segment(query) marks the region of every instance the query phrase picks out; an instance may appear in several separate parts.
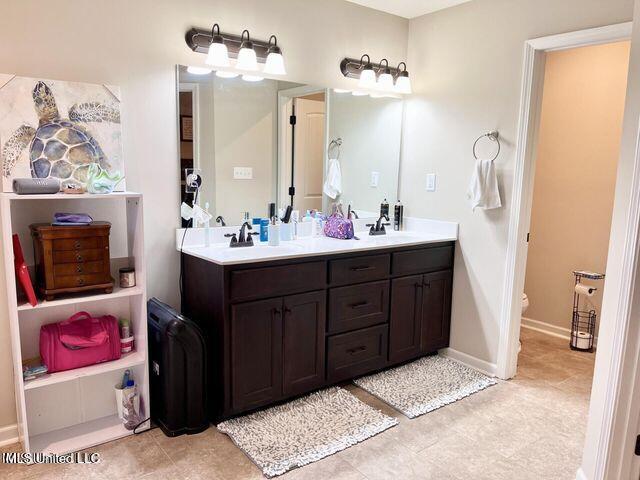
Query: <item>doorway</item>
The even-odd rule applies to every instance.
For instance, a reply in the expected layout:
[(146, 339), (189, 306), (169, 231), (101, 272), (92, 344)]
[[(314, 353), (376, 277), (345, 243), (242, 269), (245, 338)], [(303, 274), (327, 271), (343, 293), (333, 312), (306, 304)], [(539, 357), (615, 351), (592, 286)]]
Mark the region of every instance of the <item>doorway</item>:
[(308, 210), (323, 210), (323, 195), (322, 191), (325, 167), (325, 150), (327, 130), (327, 104), (325, 91), (306, 87), (298, 87), (278, 92), (280, 108), (279, 160), (279, 177), (278, 200), (280, 209), (290, 205), (302, 215)]

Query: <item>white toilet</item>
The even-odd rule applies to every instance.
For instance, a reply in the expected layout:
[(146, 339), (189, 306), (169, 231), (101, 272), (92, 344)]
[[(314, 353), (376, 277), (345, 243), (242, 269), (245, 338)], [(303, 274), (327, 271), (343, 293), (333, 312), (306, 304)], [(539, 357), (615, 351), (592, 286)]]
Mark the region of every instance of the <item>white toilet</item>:
[(522, 299), (522, 313), (523, 315), (528, 308), (529, 306), (529, 301), (527, 295), (524, 293), (523, 292)]

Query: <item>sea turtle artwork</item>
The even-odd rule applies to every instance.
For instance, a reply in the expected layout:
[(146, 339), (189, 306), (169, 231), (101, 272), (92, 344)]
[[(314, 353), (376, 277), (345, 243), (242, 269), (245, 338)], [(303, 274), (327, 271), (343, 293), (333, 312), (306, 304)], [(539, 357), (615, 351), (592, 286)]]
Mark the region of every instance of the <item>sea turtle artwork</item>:
[[(31, 79), (33, 87), (31, 95), (38, 121), (36, 126), (25, 122), (7, 136), (2, 146), (2, 172), (4, 179), (17, 175), (14, 171), (21, 158), (26, 158), (31, 176), (35, 178), (56, 178), (61, 180), (63, 186), (70, 184), (86, 186), (90, 166), (95, 164), (100, 167), (100, 171), (111, 172), (114, 168), (109, 158), (92, 132), (94, 126), (102, 124), (120, 124), (120, 106), (113, 102), (103, 101), (67, 102), (68, 110), (62, 113), (57, 103), (52, 86), (53, 82)], [(102, 87), (89, 84), (75, 84), (93, 87)]]

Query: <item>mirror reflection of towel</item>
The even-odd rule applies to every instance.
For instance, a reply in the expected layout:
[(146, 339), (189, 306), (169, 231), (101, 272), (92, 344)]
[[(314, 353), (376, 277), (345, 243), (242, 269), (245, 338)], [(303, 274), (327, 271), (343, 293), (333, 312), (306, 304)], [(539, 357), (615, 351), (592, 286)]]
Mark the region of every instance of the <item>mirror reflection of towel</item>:
[(500, 208), (502, 206), (499, 192), (496, 172), (494, 164), (492, 160), (477, 160), (469, 188), (468, 192), (468, 196), (473, 211), (477, 208), (488, 209)]
[(334, 199), (342, 193), (341, 178), (341, 170), (340, 163), (338, 159), (329, 159), (326, 177), (323, 188), (323, 192), (330, 198)]

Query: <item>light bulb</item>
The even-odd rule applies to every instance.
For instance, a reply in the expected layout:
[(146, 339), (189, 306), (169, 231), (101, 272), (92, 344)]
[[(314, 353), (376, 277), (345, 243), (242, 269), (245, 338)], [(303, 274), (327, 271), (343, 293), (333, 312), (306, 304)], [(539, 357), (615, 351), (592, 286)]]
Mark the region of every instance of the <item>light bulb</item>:
[(224, 43), (217, 43), (213, 42), (215, 43), (211, 43), (206, 60), (206, 64), (211, 65), (217, 67), (228, 67), (230, 66), (227, 47)]
[(395, 92), (403, 94), (412, 94), (411, 83), (408, 75), (404, 76), (402, 75), (397, 78), (395, 88)]
[(216, 74), (217, 77), (222, 78), (234, 78), (238, 76), (239, 74), (235, 72), (221, 70), (217, 70), (215, 74)]
[(372, 68), (364, 68), (361, 73), (358, 85), (361, 88), (376, 88), (376, 74)]
[(213, 70), (208, 68), (202, 67), (192, 66), (188, 66), (187, 68), (187, 72), (192, 74), (199, 75), (203, 75), (210, 74)]
[(255, 75), (251, 75), (243, 74), (242, 77), (243, 80), (249, 82), (258, 82), (263, 80), (265, 78), (260, 76)]
[(389, 73), (384, 72), (380, 75), (377, 83), (379, 88), (382, 90), (387, 91), (393, 90), (394, 86), (393, 81), (393, 76)]
[(254, 48), (241, 48), (238, 54), (236, 68), (247, 71), (254, 71), (258, 70), (257, 58)]
[(267, 57), (264, 69), (264, 73), (275, 75), (286, 75), (283, 57), (281, 53), (270, 52)]

